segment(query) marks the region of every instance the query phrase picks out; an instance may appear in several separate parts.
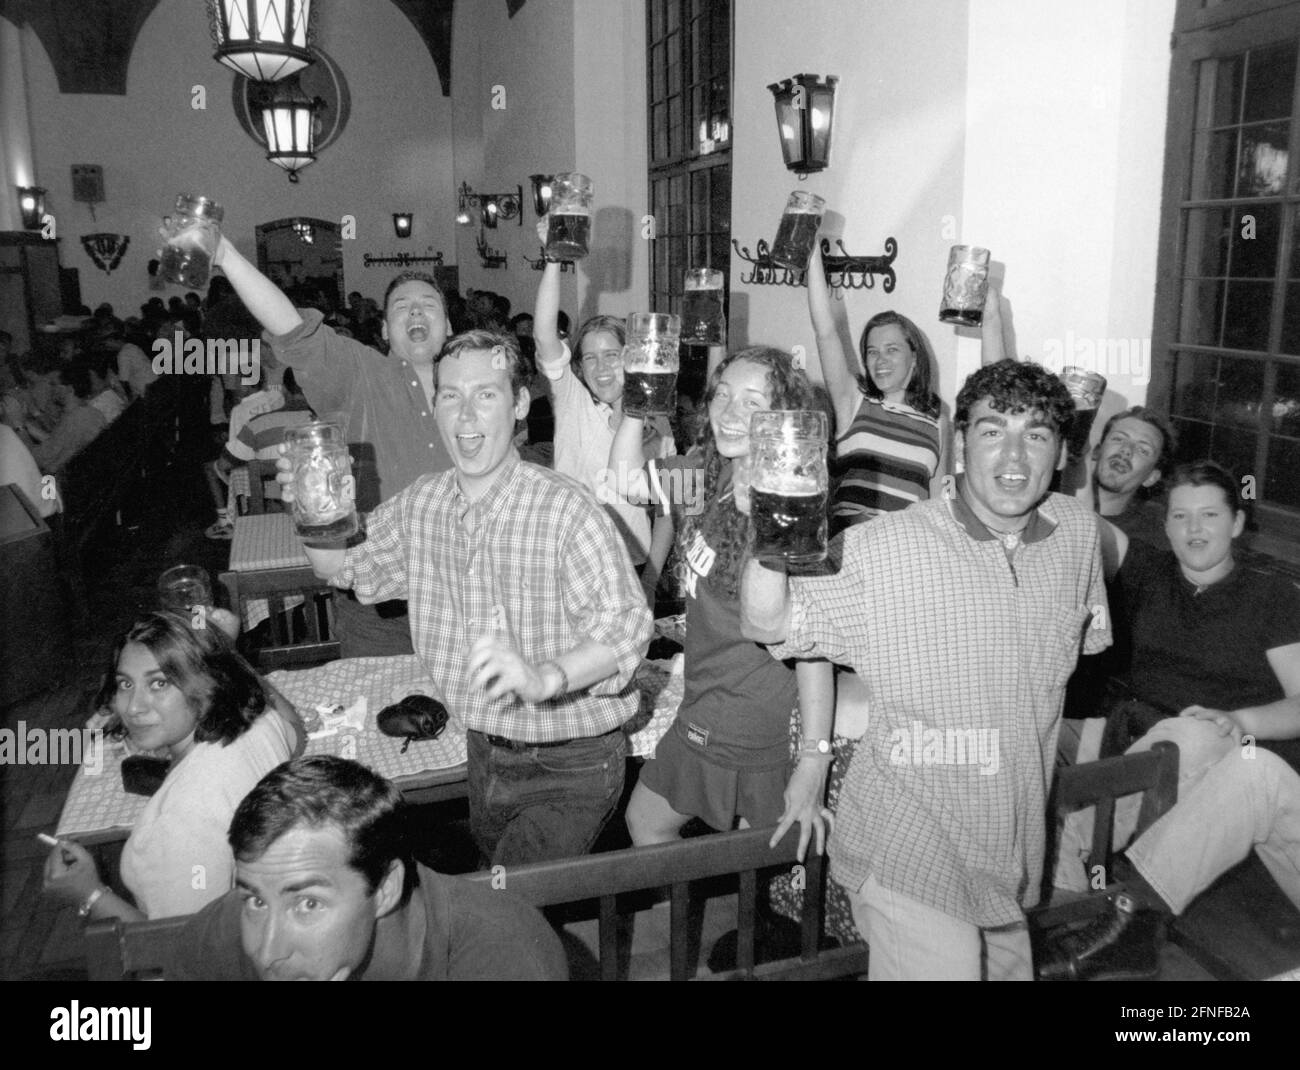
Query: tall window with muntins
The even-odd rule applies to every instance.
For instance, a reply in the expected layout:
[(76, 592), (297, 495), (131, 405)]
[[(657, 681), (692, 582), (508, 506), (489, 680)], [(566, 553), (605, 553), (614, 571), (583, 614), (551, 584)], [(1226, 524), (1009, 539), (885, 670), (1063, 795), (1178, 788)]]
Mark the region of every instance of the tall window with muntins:
[(730, 0), (647, 0), (649, 195), (656, 228), (650, 246), (651, 310), (680, 313), (685, 271), (695, 267), (713, 267), (729, 275), (731, 158), (730, 104), (732, 17)]
[[(1300, 34), (1265, 39), (1244, 48), (1241, 23), (1228, 24), (1218, 42), (1202, 33), (1196, 47), (1205, 56), (1192, 59), (1188, 73), (1192, 115), (1170, 115), (1170, 123), (1192, 121), (1185, 143), (1191, 153), (1179, 176), (1177, 271), (1176, 313), (1171, 317), (1165, 389), (1170, 417), (1179, 436), (1179, 459), (1211, 457), (1252, 480), (1262, 513), (1281, 524), (1300, 520), (1300, 177), (1296, 167), (1300, 144)], [(1228, 12), (1232, 4), (1201, 4), (1201, 11)]]

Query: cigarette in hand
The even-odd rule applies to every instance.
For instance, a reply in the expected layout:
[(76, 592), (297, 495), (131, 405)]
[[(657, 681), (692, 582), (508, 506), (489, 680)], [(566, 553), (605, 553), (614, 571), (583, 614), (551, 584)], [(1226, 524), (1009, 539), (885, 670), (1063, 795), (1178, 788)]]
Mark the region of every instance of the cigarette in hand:
[(37, 833), (36, 838), (43, 844), (50, 847), (58, 846), (60, 841), (54, 836), (44, 833)]

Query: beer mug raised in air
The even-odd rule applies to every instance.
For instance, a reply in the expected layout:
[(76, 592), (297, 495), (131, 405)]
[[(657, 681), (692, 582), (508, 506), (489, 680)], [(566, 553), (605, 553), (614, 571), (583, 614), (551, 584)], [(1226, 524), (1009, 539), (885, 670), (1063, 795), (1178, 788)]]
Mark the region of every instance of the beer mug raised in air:
[(354, 535), (359, 530), (355, 502), (355, 487), (346, 437), (338, 424), (316, 421), (287, 431), (288, 455), (292, 465), (294, 499), (292, 508), (296, 532), (309, 545), (317, 542), (328, 544)]
[(723, 303), (724, 276), (720, 270), (705, 268), (687, 270), (685, 277), (682, 312), (682, 330), (681, 341), (688, 344), (716, 346), (725, 344), (725, 323)]
[(587, 257), (589, 250), (593, 185), (590, 178), (579, 172), (555, 174), (552, 186), (552, 198), (547, 217), (547, 239), (545, 247), (546, 256), (562, 260), (575, 260)]
[(827, 556), (827, 419), (824, 413), (804, 410), (773, 410), (753, 413), (750, 426), (750, 493), (754, 556), (761, 561), (799, 565), (816, 564)]
[(1096, 415), (1107, 386), (1107, 380), (1099, 374), (1078, 366), (1068, 366), (1062, 369), (1060, 376), (1075, 402), (1075, 411), (1065, 435), (1068, 447), (1069, 457), (1078, 459), (1086, 450)]
[(223, 218), (223, 208), (207, 198), (180, 193), (176, 201), (175, 212), (166, 231), (166, 243), (160, 257), (160, 272), (167, 281), (192, 289), (200, 289), (208, 285), (213, 260), (220, 238), (219, 225)]
[(772, 263), (796, 271), (805, 271), (810, 259), (825, 207), (825, 200), (817, 195), (797, 190), (790, 193), (770, 255)]
[(623, 353), (624, 373), (623, 414), (643, 418), (655, 415), (669, 415), (675, 411), (675, 392), (679, 363), (680, 320), (676, 315), (656, 313), (634, 313), (628, 317), (626, 342)]
[(940, 320), (964, 326), (981, 326), (986, 295), (990, 253), (986, 248), (959, 245), (951, 247), (941, 303)]

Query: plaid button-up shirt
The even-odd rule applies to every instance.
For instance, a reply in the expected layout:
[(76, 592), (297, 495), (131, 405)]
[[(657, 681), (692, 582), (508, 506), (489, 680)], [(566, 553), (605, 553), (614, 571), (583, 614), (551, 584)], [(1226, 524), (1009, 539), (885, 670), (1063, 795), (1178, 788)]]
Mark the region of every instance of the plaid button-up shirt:
[[(638, 712), (638, 693), (628, 685), (651, 636), (652, 618), (621, 538), (592, 495), (572, 480), (511, 456), (491, 488), (474, 504), (461, 493), (454, 470), (421, 478), (368, 516), (366, 540), (347, 551), (344, 568), (332, 582), (353, 588), (362, 603), (407, 597), (414, 645), (447, 704), (468, 728), (525, 742), (548, 742), (599, 735), (620, 727)], [(618, 662), (618, 673), (588, 688), (535, 704), (512, 697), (492, 700), (468, 684), (466, 663), (470, 645), (487, 633), (506, 641), (533, 665), (560, 656), (588, 638), (612, 648)]]
[(770, 648), (776, 657), (820, 657), (853, 667), (873, 695), (869, 723), (843, 785), (830, 848), (833, 875), (854, 891), (872, 874), (881, 885), (979, 927), (1015, 924), (1038, 899), (1045, 851), (1046, 811), (1066, 682), (1081, 649), (1090, 654), (1109, 646), (1111, 634), (1094, 516), (1072, 498), (1052, 494), (1041, 504), (1013, 553), (973, 515), (962, 499), (930, 500), (849, 529), (832, 543), (833, 574), (791, 579), (791, 625), (786, 643)]

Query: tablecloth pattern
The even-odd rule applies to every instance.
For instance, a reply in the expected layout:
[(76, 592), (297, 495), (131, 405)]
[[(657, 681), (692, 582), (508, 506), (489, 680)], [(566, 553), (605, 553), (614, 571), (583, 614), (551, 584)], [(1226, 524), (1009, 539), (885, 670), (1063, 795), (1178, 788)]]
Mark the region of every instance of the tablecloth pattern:
[[(294, 530), (292, 516), (286, 512), (236, 517), (230, 555), (230, 569), (237, 572), (310, 567), (310, 563)], [(269, 602), (265, 599), (250, 599), (244, 605), (244, 628), (250, 631), (269, 617)], [(286, 612), (304, 602), (301, 595), (286, 596), (284, 603)]]
[[(466, 743), (463, 729), (454, 717), (438, 741), (413, 742), (402, 755), (402, 740), (382, 735), (375, 725), (381, 709), (411, 693), (439, 694), (436, 684), (427, 676), (417, 656), (409, 656), (344, 659), (307, 669), (271, 672), (266, 678), (305, 716), (317, 705), (351, 705), (363, 694), (367, 699), (366, 728), (360, 734), (349, 730), (307, 741), (306, 754), (334, 754), (356, 759), (402, 786), (403, 780), (429, 771), (454, 768), (466, 762)], [(121, 744), (107, 743), (101, 772), (92, 775), (83, 767), (73, 781), (58, 824), (57, 835), (70, 836), (131, 829), (148, 800), (123, 791), (120, 770), (125, 751)], [(631, 753), (648, 757), (671, 724), (682, 696), (683, 679), (680, 654), (672, 663), (643, 661), (635, 677), (641, 688), (641, 711), (628, 726)]]

